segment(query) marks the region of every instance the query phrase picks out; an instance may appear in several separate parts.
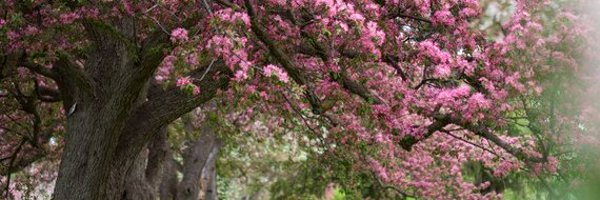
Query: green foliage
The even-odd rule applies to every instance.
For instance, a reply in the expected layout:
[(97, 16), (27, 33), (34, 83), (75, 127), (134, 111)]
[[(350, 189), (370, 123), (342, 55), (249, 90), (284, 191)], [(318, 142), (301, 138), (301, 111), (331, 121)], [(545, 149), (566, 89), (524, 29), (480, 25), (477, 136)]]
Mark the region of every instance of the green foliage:
[(344, 191), (339, 188), (335, 188), (334, 193), (333, 200), (344, 200), (346, 199), (346, 195)]

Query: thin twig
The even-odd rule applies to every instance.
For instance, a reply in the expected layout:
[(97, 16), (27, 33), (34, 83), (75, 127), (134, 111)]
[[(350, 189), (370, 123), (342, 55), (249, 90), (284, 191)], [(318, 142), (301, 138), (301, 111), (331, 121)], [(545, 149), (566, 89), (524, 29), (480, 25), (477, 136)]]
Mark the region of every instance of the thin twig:
[(158, 7), (159, 4), (158, 3), (154, 5), (145, 11), (144, 10), (144, 14), (145, 14), (151, 11), (157, 7)]
[(166, 30), (164, 26), (162, 26), (158, 20), (153, 17), (149, 16), (148, 16), (144, 14), (146, 16), (153, 20), (161, 29), (162, 31), (168, 35), (170, 35), (170, 33)]
[(207, 69), (203, 74), (199, 80), (200, 83), (204, 78), (206, 75), (210, 70), (212, 66), (216, 60), (217, 59), (213, 59), (207, 68)]
[(495, 155), (501, 158), (503, 157), (501, 156), (495, 152), (489, 149), (482, 146), (469, 141), (462, 138), (451, 133), (450, 131), (446, 130), (440, 130), (443, 132), (449, 135), (454, 138), (466, 143), (470, 144)]
[(212, 14), (213, 13), (212, 10), (206, 0), (203, 0), (203, 4), (208, 12), (210, 13), (208, 14)]
[(282, 94), (282, 95), (286, 101), (295, 112), (299, 115), (303, 122), (308, 128), (310, 130), (316, 135), (318, 135), (317, 131), (313, 129), (314, 128), (310, 126), (304, 116), (293, 104), (287, 97), (285, 94)]
[(26, 141), (26, 140), (24, 137), (15, 151), (12, 155), (11, 157), (12, 157), (10, 162), (8, 166), (7, 174), (7, 178), (5, 192), (6, 190), (5, 196), (8, 200), (9, 194), (10, 185), (11, 177), (11, 171), (18, 154), (21, 151), (22, 147)]

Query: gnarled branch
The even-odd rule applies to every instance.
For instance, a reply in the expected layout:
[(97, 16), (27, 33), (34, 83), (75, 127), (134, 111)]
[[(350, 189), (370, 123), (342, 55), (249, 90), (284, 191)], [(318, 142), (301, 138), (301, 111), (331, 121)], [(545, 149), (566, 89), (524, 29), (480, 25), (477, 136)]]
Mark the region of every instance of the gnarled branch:
[[(120, 137), (117, 152), (123, 152), (134, 155), (141, 150), (150, 137), (161, 127), (175, 120), (184, 114), (199, 106), (213, 98), (217, 93), (217, 91), (227, 88), (231, 75), (231, 71), (227, 67), (223, 61), (219, 60), (213, 64), (212, 68), (208, 72), (205, 79), (200, 82), (194, 82), (201, 90), (200, 94), (196, 95), (188, 94), (178, 88), (171, 88), (165, 91), (160, 92), (154, 91), (155, 98), (151, 98), (137, 109), (127, 121), (131, 126), (126, 127)], [(198, 78), (207, 70), (204, 67), (197, 70), (190, 74), (191, 77)], [(125, 158), (128, 156), (119, 156)]]
[(451, 122), (464, 128), (487, 140), (492, 142), (500, 147), (518, 159), (527, 162), (546, 162), (545, 158), (540, 158), (534, 157), (527, 155), (521, 148), (517, 148), (506, 142), (491, 132), (489, 128), (485, 126), (462, 122), (458, 119), (451, 119)]

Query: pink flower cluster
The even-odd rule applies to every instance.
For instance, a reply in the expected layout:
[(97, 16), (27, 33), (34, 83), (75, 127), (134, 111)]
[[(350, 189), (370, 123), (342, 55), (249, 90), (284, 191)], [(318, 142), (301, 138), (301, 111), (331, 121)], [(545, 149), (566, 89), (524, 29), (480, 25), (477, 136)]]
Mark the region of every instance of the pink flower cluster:
[(161, 83), (169, 79), (171, 72), (174, 68), (175, 61), (177, 60), (177, 57), (173, 55), (167, 55), (159, 66), (157, 71), (155, 75), (155, 79), (160, 83)]
[(418, 45), (419, 50), (422, 55), (426, 56), (436, 63), (448, 63), (451, 61), (452, 57), (448, 52), (444, 51), (435, 43), (429, 40), (425, 40), (427, 41), (420, 42)]
[(244, 37), (231, 37), (219, 35), (216, 35), (209, 39), (206, 45), (206, 48), (211, 50), (214, 54), (223, 58), (224, 58), (226, 64), (234, 73), (234, 80), (239, 81), (245, 80), (249, 78), (248, 74), (251, 66), (252, 66), (252, 61), (248, 59), (248, 52), (246, 48), (251, 48), (251, 45), (246, 46), (248, 41), (248, 39)]
[(192, 82), (189, 76), (184, 76), (186, 77), (181, 77), (177, 79), (176, 84), (177, 87), (181, 87), (185, 86), (189, 84), (192, 84)]
[(448, 10), (441, 10), (435, 12), (432, 18), (432, 20), (435, 24), (439, 24), (449, 26), (451, 26), (455, 24), (455, 19), (451, 12)]
[(72, 23), (76, 20), (81, 18), (81, 15), (79, 13), (75, 12), (69, 12), (67, 13), (61, 14), (59, 20), (61, 24), (70, 24)]
[(218, 11), (214, 13), (214, 17), (219, 19), (221, 22), (225, 22), (234, 25), (240, 22), (246, 27), (250, 27), (250, 19), (246, 12), (236, 12), (231, 9), (232, 8), (227, 8)]
[(192, 80), (189, 76), (185, 76), (177, 79), (176, 84), (176, 86), (180, 88), (180, 89), (184, 89), (191, 88), (192, 92), (194, 95), (198, 95), (200, 92), (200, 88), (194, 84), (193, 84)]
[(173, 43), (181, 43), (186, 41), (189, 39), (188, 36), (188, 32), (186, 29), (182, 28), (175, 28), (171, 33), (170, 38)]
[(363, 31), (363, 33), (361, 37), (361, 43), (364, 49), (368, 52), (375, 55), (380, 56), (380, 51), (377, 47), (383, 44), (383, 43), (385, 39), (385, 33), (381, 30), (378, 29), (378, 25), (374, 22), (370, 21), (366, 23), (366, 24), (362, 31)]
[(286, 72), (285, 72), (280, 68), (274, 65), (270, 64), (263, 68), (263, 73), (267, 76), (271, 76), (275, 75), (280, 81), (284, 83), (288, 83), (289, 82), (289, 78)]

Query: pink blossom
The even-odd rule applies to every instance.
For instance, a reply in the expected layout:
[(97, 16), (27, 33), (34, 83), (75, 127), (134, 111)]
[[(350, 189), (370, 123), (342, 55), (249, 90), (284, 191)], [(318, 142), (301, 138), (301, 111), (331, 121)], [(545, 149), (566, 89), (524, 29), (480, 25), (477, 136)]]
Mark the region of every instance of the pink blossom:
[(11, 31), (13, 30), (9, 31), (5, 34), (7, 35), (9, 40), (14, 41), (18, 40), (21, 36), (20, 34), (15, 31)]
[(286, 72), (285, 72), (280, 68), (274, 65), (270, 64), (263, 68), (263, 73), (268, 76), (270, 76), (274, 75), (281, 81), (285, 83), (287, 83), (289, 82), (289, 78)]
[(178, 78), (176, 82), (176, 86), (181, 87), (192, 83), (190, 77), (188, 76), (184, 77), (182, 77)]
[(485, 109), (489, 108), (491, 106), (491, 102), (487, 99), (485, 97), (482, 93), (476, 92), (478, 93), (473, 94), (469, 99), (469, 106), (472, 107), (480, 108)]
[(170, 38), (173, 43), (184, 42), (188, 40), (188, 32), (186, 29), (182, 28), (175, 28), (171, 33), (171, 38)]
[(435, 23), (450, 26), (454, 25), (455, 21), (455, 19), (451, 12), (448, 10), (443, 10), (441, 11), (436, 11), (433, 16), (432, 21)]
[(425, 41), (418, 43), (418, 47), (421, 52), (421, 54), (425, 55), (429, 57), (435, 62), (442, 63), (446, 63), (450, 61), (452, 56), (448, 53), (440, 49), (437, 44), (431, 41), (427, 40)]
[(186, 57), (186, 63), (189, 65), (193, 66), (197, 66), (199, 64), (198, 55), (194, 53), (191, 54)]
[(198, 95), (200, 92), (200, 88), (198, 86), (194, 85), (191, 86), (193, 87), (192, 90), (193, 95)]
[(385, 33), (381, 30), (378, 29), (377, 23), (370, 21), (371, 22), (367, 22), (367, 26), (368, 34), (376, 41), (377, 45), (382, 45), (384, 41), (385, 37)]
[(237, 81), (241, 81), (246, 79), (248, 78), (248, 74), (242, 70), (237, 70), (234, 75), (234, 79)]
[(390, 178), (387, 171), (378, 161), (374, 159), (370, 159), (370, 163), (371, 167), (375, 173), (377, 175), (385, 182), (390, 181)]
[(558, 159), (556, 157), (550, 156), (546, 159), (548, 160), (547, 167), (548, 171), (551, 173), (556, 173), (557, 171), (558, 163)]
[(60, 17), (60, 23), (65, 24), (69, 24), (73, 23), (73, 22), (81, 17), (78, 13), (74, 12), (66, 12), (68, 13), (61, 14)]
[(24, 31), (25, 35), (29, 35), (27, 36), (33, 35), (39, 32), (38, 28), (37, 28), (34, 26), (27, 26)]
[(429, 12), (431, 3), (430, 0), (415, 0), (415, 3), (421, 14), (427, 14)]
[(244, 27), (249, 27), (250, 25), (250, 19), (246, 12), (235, 12), (231, 9), (230, 8), (226, 8), (215, 12), (214, 16), (225, 22), (232, 24), (238, 24), (236, 23), (241, 22), (246, 26)]
[(240, 81), (248, 79), (248, 72), (250, 68), (251, 64), (250, 62), (246, 61), (242, 61), (240, 62), (239, 63), (239, 68), (236, 72), (234, 76), (236, 76), (233, 78), (237, 81)]
[(233, 16), (233, 18), (237, 19), (242, 21), (246, 27), (250, 27), (251, 23), (250, 25), (250, 19), (248, 15), (246, 14), (248, 13), (242, 12), (236, 12)]
[(286, 6), (286, 1), (284, 0), (269, 0), (269, 2), (275, 4), (273, 5)]
[(159, 83), (164, 81), (168, 79), (171, 72), (174, 68), (174, 64), (177, 58), (173, 55), (169, 55), (165, 57), (162, 62), (158, 68), (158, 70), (156, 73), (155, 78)]
[(435, 71), (435, 77), (445, 78), (450, 76), (452, 71), (449, 65), (443, 64), (436, 66)]
[(520, 76), (518, 73), (514, 73), (514, 74), (505, 78), (506, 83), (513, 87), (514, 88), (518, 91), (520, 92), (524, 92), (525, 90), (525, 88), (523, 84), (519, 82)]
[(127, 0), (122, 0), (122, 2), (125, 12), (130, 15), (134, 15), (135, 14), (131, 6), (131, 3)]
[(350, 20), (361, 21), (363, 21), (365, 19), (362, 14), (358, 13), (352, 13), (349, 17)]
[(462, 17), (475, 17), (479, 14), (478, 11), (475, 10), (471, 8), (465, 8), (461, 10), (459, 14)]

